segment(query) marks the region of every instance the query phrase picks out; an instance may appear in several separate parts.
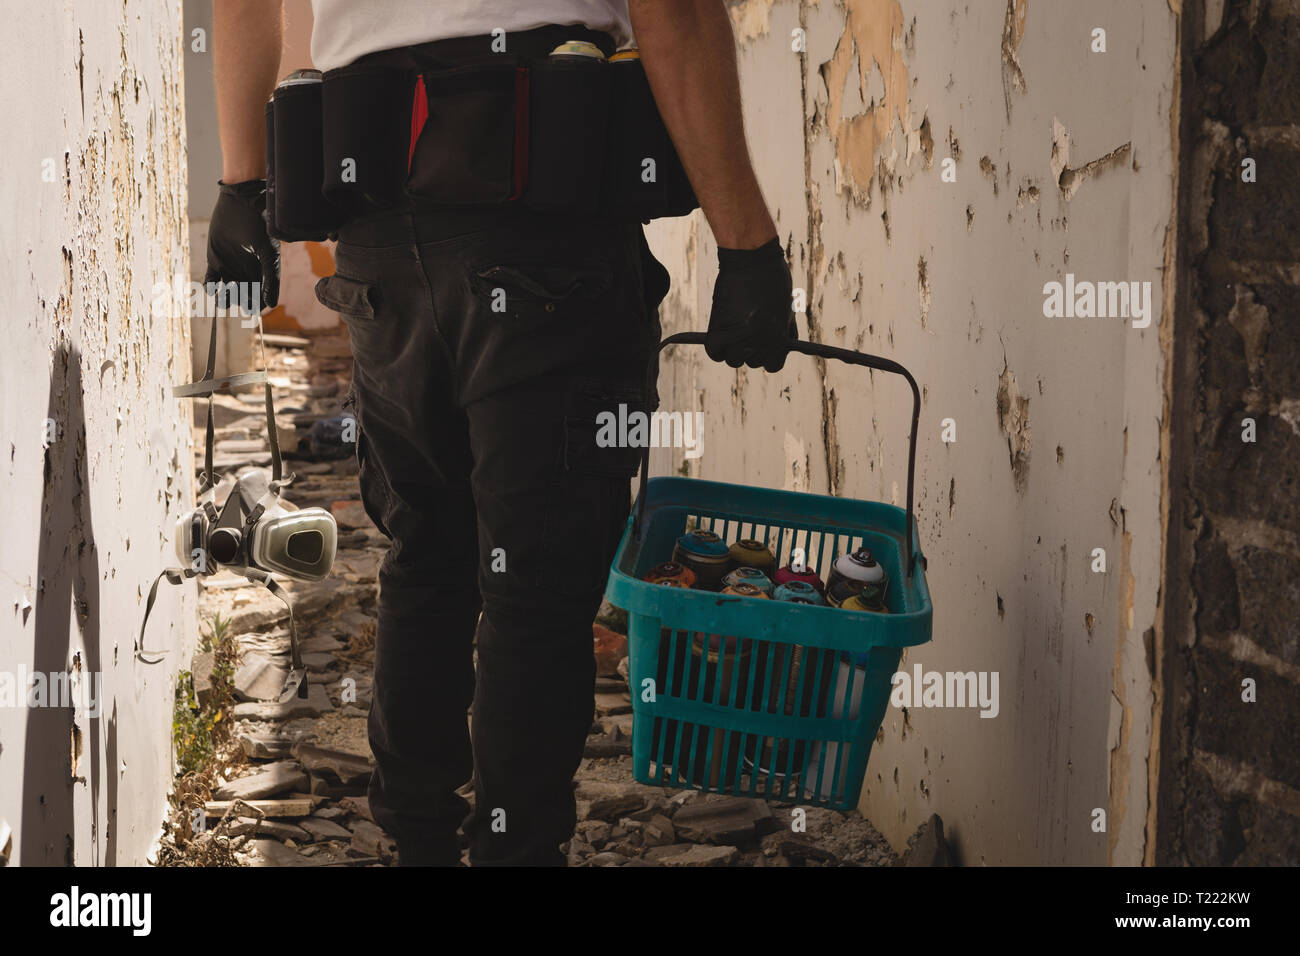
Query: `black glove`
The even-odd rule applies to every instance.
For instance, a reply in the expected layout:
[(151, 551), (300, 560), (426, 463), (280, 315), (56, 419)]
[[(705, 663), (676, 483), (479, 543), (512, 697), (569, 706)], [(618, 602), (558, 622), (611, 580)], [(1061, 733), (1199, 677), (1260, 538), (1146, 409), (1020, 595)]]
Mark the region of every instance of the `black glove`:
[(708, 357), (737, 369), (743, 364), (755, 369), (763, 368), (770, 372), (778, 372), (786, 362), (790, 341), (798, 337), (792, 309), (792, 278), (778, 238), (774, 239), (754, 250), (718, 249), (719, 273), (714, 287), (712, 309), (705, 344)]
[[(274, 307), (278, 302), (280, 263), (279, 242), (269, 236), (265, 219), (266, 183), (263, 179), (233, 184), (222, 183), (209, 226), (205, 284), (261, 282), (261, 302), (252, 302), (251, 289), (240, 289), (239, 304), (252, 315), (260, 314), (262, 307)], [(218, 306), (229, 308), (229, 290), (218, 288)]]

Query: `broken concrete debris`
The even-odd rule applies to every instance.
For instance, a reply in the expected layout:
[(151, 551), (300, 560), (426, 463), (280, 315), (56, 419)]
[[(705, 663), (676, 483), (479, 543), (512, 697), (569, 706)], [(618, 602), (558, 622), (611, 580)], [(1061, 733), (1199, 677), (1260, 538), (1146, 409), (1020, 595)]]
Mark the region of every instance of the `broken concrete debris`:
[(256, 701), (237, 704), (232, 712), (235, 719), (270, 720), (286, 720), (301, 716), (317, 716), (330, 709), (332, 705), (328, 696), (323, 687), (314, 684), (309, 687), (308, 699), (295, 698), (283, 703), (272, 701)]
[(251, 774), (231, 781), (218, 789), (214, 795), (219, 800), (251, 800), (270, 797), (287, 791), (305, 788), (307, 784), (307, 776), (296, 763), (289, 761), (281, 761), (266, 766)]
[(350, 783), (360, 779), (368, 779), (373, 769), (373, 761), (368, 757), (339, 750), (318, 746), (309, 742), (299, 742), (292, 747), (293, 756), (308, 770), (318, 775), (326, 777), (331, 775), (341, 783)]
[(256, 821), (249, 818), (240, 818), (241, 822), (246, 820), (250, 824), (257, 835), (269, 837), (283, 842), (291, 840), (296, 843), (301, 844), (311, 842), (313, 838), (311, 833), (299, 826), (277, 820), (267, 819)]
[(308, 832), (315, 840), (351, 839), (351, 832), (339, 825), (329, 820), (316, 817), (309, 817), (299, 822), (300, 826)]
[(356, 421), (354, 415), (343, 413), (318, 420), (311, 425), (306, 436), (307, 451), (319, 461), (345, 459), (355, 455), (355, 437)]
[(354, 824), (351, 836), (350, 849), (360, 856), (372, 856), (384, 859), (392, 857), (395, 849), (395, 842), (389, 837), (373, 822), (363, 820)]
[(624, 734), (619, 726), (612, 725), (607, 733), (593, 734), (589, 736), (584, 749), (584, 758), (606, 759), (632, 755), (632, 743), (629, 737)]
[(289, 756), (291, 747), (294, 741), (293, 737), (287, 735), (268, 733), (243, 733), (237, 738), (246, 757), (252, 759), (261, 759), (270, 760), (279, 759)]
[(604, 716), (610, 716), (631, 713), (633, 708), (630, 697), (625, 691), (619, 694), (595, 694), (595, 703), (597, 714)]
[[(264, 800), (249, 800), (240, 802), (253, 809), (260, 811), (268, 818), (298, 818), (310, 814), (316, 801), (308, 795), (292, 795), (285, 798)], [(213, 800), (204, 804), (205, 815), (210, 818), (220, 818), (237, 801), (229, 800)]]
[(605, 678), (623, 677), (625, 683), (626, 675), (620, 675), (618, 669), (619, 662), (628, 655), (626, 635), (617, 633), (602, 625), (593, 623), (593, 644), (598, 677)]
[(676, 853), (665, 856), (661, 862), (665, 867), (708, 867), (729, 866), (735, 863), (740, 856), (740, 851), (735, 846), (714, 846), (696, 845), (690, 847), (683, 853)]
[(674, 818), (675, 826), (684, 838), (692, 841), (734, 845), (752, 839), (762, 826), (765, 833), (774, 824), (770, 808), (763, 800), (710, 795), (703, 800), (682, 808)]
[(243, 701), (273, 701), (279, 696), (283, 688), (289, 668), (287, 659), (280, 660), (261, 652), (244, 654), (241, 663), (234, 675), (234, 689), (236, 697)]
[(904, 865), (910, 867), (945, 867), (954, 865), (953, 858), (945, 839), (942, 819), (936, 814), (932, 814), (928, 820), (919, 828), (910, 841), (910, 847), (904, 861)]

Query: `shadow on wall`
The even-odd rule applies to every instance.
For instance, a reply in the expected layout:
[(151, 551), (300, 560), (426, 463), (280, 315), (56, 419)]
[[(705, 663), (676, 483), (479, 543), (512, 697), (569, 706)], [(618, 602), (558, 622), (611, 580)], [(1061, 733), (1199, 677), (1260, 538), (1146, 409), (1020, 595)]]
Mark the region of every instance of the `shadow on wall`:
[[(75, 674), (97, 692), (93, 701), (102, 708), (103, 684), (100, 651), (99, 589), (100, 575), (89, 497), (86, 429), (80, 353), (63, 342), (54, 350), (46, 418), (56, 423), (54, 440), (45, 452), (34, 645), (31, 672), (46, 676), (49, 695), (44, 706), (28, 708), (24, 751), (21, 859), (22, 865), (73, 865), (75, 854), (74, 787), (87, 781), (81, 768), (83, 751), (89, 748), (92, 852), (105, 825), (105, 859), (83, 859), (82, 863), (115, 864), (115, 821), (99, 821), (100, 789), (107, 777), (107, 804), (111, 818), (116, 808), (116, 713), (110, 722), (104, 767), (100, 762), (100, 715), (87, 711), (80, 726), (71, 699), (54, 699), (51, 675)], [(73, 613), (86, 658), (71, 655)]]

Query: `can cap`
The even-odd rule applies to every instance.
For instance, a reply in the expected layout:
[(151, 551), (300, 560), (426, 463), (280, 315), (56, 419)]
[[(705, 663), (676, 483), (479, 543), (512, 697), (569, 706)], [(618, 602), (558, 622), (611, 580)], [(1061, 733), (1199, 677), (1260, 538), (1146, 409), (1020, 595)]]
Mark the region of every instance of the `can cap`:
[(292, 86), (319, 83), (323, 82), (323, 75), (321, 71), (314, 69), (300, 69), (294, 71), (278, 82), (276, 89)]
[(768, 599), (767, 593), (760, 588), (752, 584), (742, 582), (738, 582), (730, 585), (723, 589), (722, 593), (750, 597), (755, 597), (764, 599)]
[(824, 601), (816, 588), (804, 581), (790, 581), (780, 585), (776, 590), (774, 596), (776, 600), (797, 603), (822, 605)]
[(684, 553), (705, 558), (711, 558), (724, 557), (728, 555), (728, 547), (715, 532), (704, 530), (694, 530), (682, 535), (678, 542), (679, 546)]
[(603, 61), (607, 58), (597, 45), (591, 42), (582, 40), (568, 40), (553, 49), (550, 54), (551, 57), (561, 56), (566, 57), (587, 57)]
[(694, 572), (677, 562), (669, 561), (655, 566), (645, 575), (644, 580), (651, 583), (690, 588), (696, 583), (696, 576)]

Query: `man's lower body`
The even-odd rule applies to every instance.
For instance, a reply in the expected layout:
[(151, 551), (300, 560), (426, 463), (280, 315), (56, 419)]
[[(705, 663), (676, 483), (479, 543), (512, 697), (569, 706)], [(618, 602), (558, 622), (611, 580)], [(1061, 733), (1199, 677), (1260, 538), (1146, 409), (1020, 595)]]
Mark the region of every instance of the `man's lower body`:
[[(658, 305), (668, 289), (667, 274), (648, 252), (640, 224), (599, 222), (500, 207), (479, 212), (389, 214), (343, 227), (336, 252), (337, 273), (318, 284), (319, 299), (342, 314), (352, 340), (361, 492), (368, 515), (393, 543), (381, 567), (370, 742), (378, 764), (369, 795), (376, 821), (396, 838), (402, 864), (452, 865), (460, 860), (457, 831), (463, 820), (473, 865), (564, 865), (559, 845), (571, 836), (576, 820), (572, 781), (592, 722), (594, 673), (591, 625), (629, 508), (629, 486), (640, 452), (597, 442), (599, 413), (652, 408), (656, 402), (646, 383), (659, 341)], [(474, 775), (475, 812), (456, 792)], [(465, 716), (473, 703), (472, 735)]]

